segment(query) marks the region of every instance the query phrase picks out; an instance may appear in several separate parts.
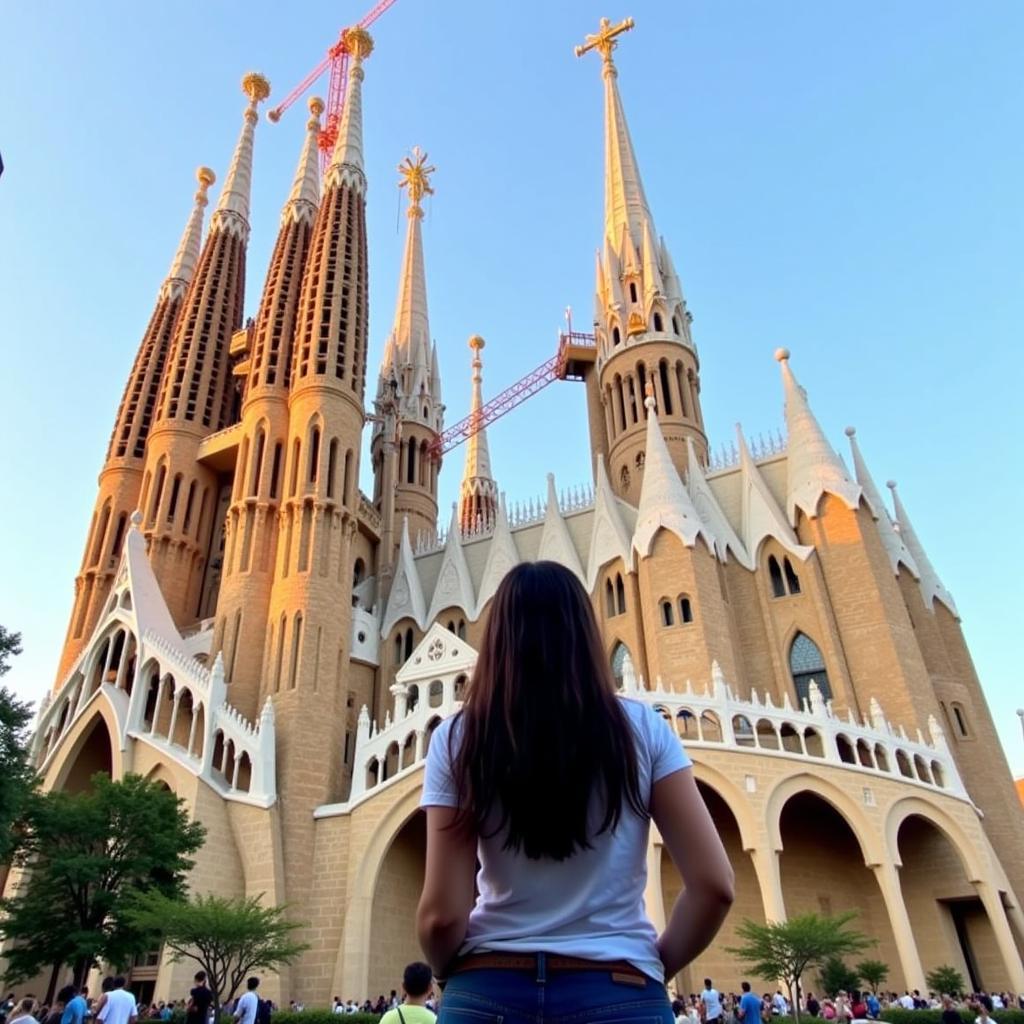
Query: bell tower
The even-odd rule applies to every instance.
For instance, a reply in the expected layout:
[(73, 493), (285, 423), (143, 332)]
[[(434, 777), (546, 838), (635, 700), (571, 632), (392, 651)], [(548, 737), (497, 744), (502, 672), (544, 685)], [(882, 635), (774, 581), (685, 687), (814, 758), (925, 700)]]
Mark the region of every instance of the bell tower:
[(667, 246), (657, 233), (645, 195), (617, 85), (617, 70), (611, 57), (619, 36), (634, 27), (632, 18), (614, 26), (602, 18), (599, 30), (574, 50), (579, 57), (594, 49), (601, 54), (604, 87), (605, 183), (604, 237), (596, 260), (595, 317), (598, 380), (604, 412), (604, 438), (592, 438), (592, 448), (609, 452), (609, 471), (614, 490), (631, 504), (638, 505), (644, 472), (646, 427), (649, 411), (644, 401), (648, 385), (652, 386), (672, 464), (682, 473), (687, 466), (687, 441), (692, 440), (698, 459), (706, 463), (708, 449), (699, 397), (699, 362), (690, 327), (691, 318)]

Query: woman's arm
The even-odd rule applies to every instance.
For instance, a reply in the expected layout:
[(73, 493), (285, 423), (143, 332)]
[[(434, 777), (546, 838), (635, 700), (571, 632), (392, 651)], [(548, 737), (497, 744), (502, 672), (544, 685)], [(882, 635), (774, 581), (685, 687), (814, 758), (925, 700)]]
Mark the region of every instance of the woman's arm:
[(474, 904), (474, 880), (476, 868), (476, 838), (463, 830), (448, 828), (457, 813), (454, 808), (432, 806), (426, 808), (427, 824), (426, 859), (424, 885), (417, 913), (417, 930), (419, 941), (427, 960), (437, 977), (444, 977), (448, 967), (464, 940), (470, 912)]
[(651, 812), (672, 860), (679, 871), (684, 887), (674, 905), (665, 930), (658, 940), (658, 949), (668, 977), (674, 975), (708, 946), (718, 931), (734, 900), (734, 873), (709, 812), (698, 790), (691, 768), (671, 773), (652, 786)]

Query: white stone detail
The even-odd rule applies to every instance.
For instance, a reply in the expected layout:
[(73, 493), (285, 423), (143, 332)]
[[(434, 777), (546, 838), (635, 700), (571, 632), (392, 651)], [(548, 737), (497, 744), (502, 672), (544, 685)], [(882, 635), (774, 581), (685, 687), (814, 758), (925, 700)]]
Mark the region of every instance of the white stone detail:
[(553, 474), (549, 473), (547, 477), (547, 504), (538, 552), (538, 560), (549, 560), (557, 562), (572, 571), (583, 582), (584, 575), (579, 556), (561, 512)]
[(505, 575), (522, 560), (517, 549), (509, 527), (503, 495), (498, 503), (494, 530), (489, 543), (486, 563), (477, 598), (477, 604), (473, 620), (478, 619), (487, 603), (493, 596)]
[(427, 623), (425, 600), (409, 537), (407, 517), (403, 517), (402, 533), (392, 586), (388, 599), (387, 606), (380, 628), (380, 635), (385, 637), (399, 620), (410, 616), (422, 630)]
[(689, 492), (698, 515), (704, 525), (712, 533), (712, 545), (715, 553), (721, 562), (726, 563), (730, 549), (735, 558), (746, 567), (752, 569), (751, 560), (744, 546), (726, 516), (705, 477), (695, 450), (692, 439), (688, 435), (687, 439), (688, 461), (688, 481)]
[(468, 618), (472, 618), (476, 608), (472, 582), (462, 546), (461, 532), (459, 528), (457, 508), (453, 506), (452, 516), (446, 539), (442, 561), (426, 621), (434, 621), (443, 610), (449, 607), (459, 607)]
[(628, 571), (633, 571), (633, 554), (628, 531), (622, 519), (617, 500), (612, 490), (603, 457), (598, 454), (595, 458), (595, 500), (588, 553), (586, 583), (588, 591), (592, 591), (602, 567), (617, 558), (621, 558)]

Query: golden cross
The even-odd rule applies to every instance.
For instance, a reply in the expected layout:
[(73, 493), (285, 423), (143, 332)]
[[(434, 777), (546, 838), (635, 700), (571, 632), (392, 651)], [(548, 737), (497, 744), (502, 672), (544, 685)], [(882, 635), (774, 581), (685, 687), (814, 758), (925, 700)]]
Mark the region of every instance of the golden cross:
[(634, 21), (631, 17), (625, 19), (617, 25), (612, 26), (608, 18), (604, 17), (600, 20), (598, 33), (587, 35), (585, 43), (581, 45), (577, 45), (574, 50), (576, 56), (580, 57), (592, 49), (597, 49), (601, 54), (605, 64), (611, 64), (611, 54), (617, 44), (616, 37), (634, 27)]
[(399, 188), (408, 188), (410, 200), (410, 216), (415, 211), (420, 212), (420, 201), (425, 194), (433, 194), (434, 190), (429, 186), (429, 176), (435, 171), (435, 167), (426, 165), (427, 155), (417, 146), (412, 149), (411, 154), (397, 167), (402, 179), (399, 184)]

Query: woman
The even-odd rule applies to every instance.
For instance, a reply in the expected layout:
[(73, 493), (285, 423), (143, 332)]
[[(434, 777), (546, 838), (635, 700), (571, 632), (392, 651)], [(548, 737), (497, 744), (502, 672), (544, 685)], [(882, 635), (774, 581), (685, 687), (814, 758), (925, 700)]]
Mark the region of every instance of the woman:
[[(733, 873), (680, 742), (665, 720), (647, 704), (618, 699), (589, 599), (575, 575), (554, 562), (517, 565), (503, 580), (494, 598), (464, 709), (437, 728), (429, 748), (421, 806), (427, 809), (426, 875), (417, 918), (419, 941), (437, 977), (447, 981), (439, 1023), (541, 1020), (600, 1018), (602, 1007), (615, 1006), (614, 1020), (675, 1021), (663, 982), (693, 960), (713, 939), (733, 900)], [(685, 884), (660, 937), (644, 913), (648, 833), (652, 818)]]

